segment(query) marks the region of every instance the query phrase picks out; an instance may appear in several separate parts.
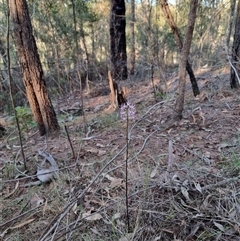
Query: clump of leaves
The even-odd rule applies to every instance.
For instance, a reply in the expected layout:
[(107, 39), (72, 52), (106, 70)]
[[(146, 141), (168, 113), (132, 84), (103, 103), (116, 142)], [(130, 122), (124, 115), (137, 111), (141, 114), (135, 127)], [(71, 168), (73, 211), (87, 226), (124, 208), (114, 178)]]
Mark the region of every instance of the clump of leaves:
[(166, 98), (166, 92), (163, 92), (157, 89), (154, 93), (154, 97), (157, 101), (162, 100)]
[(240, 155), (235, 153), (233, 153), (232, 156), (232, 167), (234, 174), (235, 172), (237, 176), (240, 172)]
[(16, 110), (17, 117), (21, 126), (22, 131), (23, 130), (27, 130), (28, 132), (29, 128), (31, 128), (37, 125), (36, 124), (34, 121), (33, 121), (31, 109), (27, 106), (18, 106), (14, 109)]
[(231, 153), (229, 156), (225, 156), (221, 157), (224, 159), (223, 165), (223, 169), (225, 173), (227, 173), (232, 176), (232, 175), (236, 176), (234, 175), (239, 175), (240, 173), (240, 155), (238, 153), (232, 152)]

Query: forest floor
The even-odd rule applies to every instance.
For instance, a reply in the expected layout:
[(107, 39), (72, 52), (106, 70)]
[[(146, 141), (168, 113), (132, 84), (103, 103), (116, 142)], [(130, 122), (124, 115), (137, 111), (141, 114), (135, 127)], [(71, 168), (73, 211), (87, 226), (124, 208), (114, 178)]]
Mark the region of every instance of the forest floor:
[[(1, 228), (1, 239), (10, 241), (57, 240), (110, 240), (126, 241), (130, 240), (177, 241), (209, 240), (240, 241), (240, 92), (229, 88), (229, 73), (225, 69), (199, 70), (197, 77), (201, 93), (197, 98), (193, 97), (189, 80), (187, 85), (185, 107), (182, 120), (169, 128), (166, 127), (172, 114), (176, 97), (177, 79), (177, 72), (169, 75), (167, 84), (168, 90), (166, 96), (154, 96), (151, 81), (131, 82), (127, 98), (136, 108), (136, 118), (128, 122), (120, 119), (118, 111), (110, 112), (108, 95), (99, 95), (93, 90), (84, 96), (86, 127), (82, 116), (73, 116), (70, 112), (78, 109), (81, 98), (78, 92), (54, 101), (61, 129), (59, 136), (40, 137), (35, 128), (25, 131), (23, 137), (24, 150), (28, 172), (25, 173), (16, 129), (12, 124), (7, 127), (7, 134), (0, 140), (1, 196), (0, 207), (2, 211)], [(56, 161), (58, 171), (55, 178), (46, 183), (39, 183), (36, 173), (43, 160), (43, 155)], [(126, 208), (126, 159), (127, 155), (128, 191), (128, 218)], [(127, 145), (127, 132), (129, 140)]]

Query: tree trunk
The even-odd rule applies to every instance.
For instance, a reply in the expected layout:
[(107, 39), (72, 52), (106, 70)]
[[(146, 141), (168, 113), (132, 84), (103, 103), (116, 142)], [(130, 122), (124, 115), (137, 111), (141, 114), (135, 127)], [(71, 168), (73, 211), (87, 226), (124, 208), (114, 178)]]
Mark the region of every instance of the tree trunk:
[(108, 75), (110, 91), (111, 91), (110, 96), (111, 108), (115, 110), (118, 106), (120, 109), (122, 105), (127, 104), (126, 93), (126, 88), (123, 87), (119, 89), (118, 85), (112, 78), (111, 73), (112, 72), (108, 71)]
[(232, 65), (231, 71), (230, 82), (231, 88), (239, 88), (240, 84), (240, 0), (238, 0), (237, 11), (236, 21), (235, 26), (235, 31), (233, 44), (232, 49)]
[(113, 78), (116, 80), (123, 80), (127, 79), (128, 74), (127, 71), (127, 64), (126, 43), (126, 38), (125, 29), (126, 25), (125, 12), (125, 1), (123, 0), (111, 0), (110, 26), (110, 34), (111, 56), (111, 66)]
[(227, 35), (226, 39), (226, 43), (227, 51), (229, 50), (230, 37), (231, 37), (233, 22), (235, 9), (236, 4), (236, 0), (231, 0), (230, 12), (229, 21)]
[(112, 72), (108, 71), (108, 76), (109, 82), (110, 92), (111, 90), (110, 94), (110, 98), (111, 106), (112, 109), (116, 109), (117, 107), (117, 91), (118, 87), (115, 85), (114, 87), (114, 83), (112, 78), (111, 73)]
[[(161, 0), (161, 7), (166, 19), (172, 30), (175, 40), (180, 51), (181, 52), (183, 48), (183, 45), (181, 37), (178, 29), (174, 20), (171, 12), (168, 5), (167, 0)], [(200, 94), (200, 93), (196, 79), (193, 71), (191, 65), (187, 59), (186, 64), (186, 66), (185, 67), (188, 73), (192, 86), (194, 96), (196, 96)]]
[(29, 15), (28, 8), (26, 0), (9, 0), (9, 7), (11, 16), (13, 23), (13, 34), (15, 42), (17, 49), (19, 61), (21, 68), (23, 76), (23, 80), (26, 88), (26, 92), (29, 103), (33, 113), (34, 118), (37, 123), (40, 134), (41, 135), (58, 130), (59, 127), (56, 115), (47, 91), (46, 85), (43, 76), (43, 72), (39, 56), (37, 50), (35, 39), (33, 35), (32, 27), (31, 22)]
[(192, 38), (196, 17), (197, 8), (198, 4), (198, 0), (191, 0), (190, 6), (190, 10), (188, 18), (188, 23), (187, 27), (184, 41), (183, 46), (181, 53), (181, 57), (179, 65), (179, 95), (176, 103), (175, 110), (175, 114), (174, 118), (178, 120), (182, 118), (182, 114), (184, 105), (185, 85), (186, 79), (186, 68), (187, 60), (190, 50)]
[(131, 12), (130, 27), (131, 43), (131, 48), (130, 52), (131, 50), (130, 63), (130, 67), (129, 71), (130, 75), (133, 75), (135, 70), (135, 29), (134, 31), (135, 23), (135, 0), (131, 0)]

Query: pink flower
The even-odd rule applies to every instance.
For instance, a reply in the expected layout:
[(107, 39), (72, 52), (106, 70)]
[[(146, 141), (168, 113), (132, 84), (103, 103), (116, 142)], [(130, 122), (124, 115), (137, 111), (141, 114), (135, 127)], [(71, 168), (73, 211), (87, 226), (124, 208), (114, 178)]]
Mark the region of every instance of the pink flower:
[(127, 103), (121, 106), (120, 111), (120, 116), (122, 120), (130, 119), (134, 119), (135, 118), (136, 110), (134, 105), (128, 102)]

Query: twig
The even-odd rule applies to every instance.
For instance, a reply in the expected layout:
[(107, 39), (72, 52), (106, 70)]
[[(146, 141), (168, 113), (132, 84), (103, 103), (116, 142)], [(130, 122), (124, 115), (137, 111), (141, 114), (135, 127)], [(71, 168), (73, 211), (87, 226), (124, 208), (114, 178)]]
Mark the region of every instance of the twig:
[(151, 65), (151, 80), (153, 88), (154, 97), (156, 98), (156, 90), (154, 82), (154, 73), (153, 62)]
[[(15, 181), (21, 181), (26, 179), (33, 178), (37, 177), (37, 174), (33, 175), (31, 175), (15, 179), (5, 180), (0, 181), (3, 183), (7, 183)], [(76, 166), (76, 164), (74, 164), (69, 166), (68, 166), (58, 169), (59, 171), (64, 170), (70, 168), (75, 168)], [(55, 171), (57, 170), (52, 170), (54, 171), (50, 171), (45, 174), (56, 172)], [(88, 164), (83, 164), (83, 166), (87, 165)], [(21, 188), (21, 185), (20, 186)]]
[[(108, 166), (124, 151), (126, 147), (126, 144), (112, 159), (108, 161), (95, 177), (92, 180), (86, 188), (72, 201), (66, 206), (64, 211), (56, 216), (56, 217), (53, 221), (46, 229), (46, 230), (41, 236), (39, 240), (40, 241), (46, 241), (47, 236), (55, 230), (61, 221), (73, 207), (77, 201), (82, 199), (83, 198), (85, 194), (89, 189), (96, 181), (101, 175)], [(55, 221), (56, 219), (56, 223)]]
[[(68, 204), (62, 212), (55, 217), (45, 230), (41, 236), (39, 240), (40, 241), (46, 241), (48, 236), (51, 234), (52, 239), (53, 239), (56, 233), (56, 231), (59, 225), (62, 220), (73, 207), (76, 203), (77, 201), (81, 200), (89, 189), (96, 181), (101, 175), (108, 166), (125, 150), (127, 145), (124, 145), (124, 146), (112, 159), (108, 161), (83, 191), (73, 200)], [(131, 140), (130, 135), (135, 126), (144, 119), (148, 117), (150, 112), (155, 108), (168, 101), (166, 100), (165, 100), (158, 103), (157, 103), (150, 108), (148, 110), (142, 117), (141, 119), (134, 123), (129, 132), (129, 141)], [(130, 159), (129, 160), (129, 161), (135, 158), (144, 148), (148, 139), (155, 133), (160, 130), (156, 130), (150, 134), (145, 140), (139, 152)], [(52, 234), (54, 231), (54, 235)]]
[(211, 160), (209, 158), (204, 155), (200, 156), (197, 152), (191, 150), (185, 147), (184, 148), (185, 150), (190, 153), (196, 156), (200, 159), (204, 161), (207, 165), (210, 165), (211, 164)]
[(85, 141), (90, 140), (100, 136), (101, 135), (96, 135), (98, 136), (92, 136), (83, 138), (80, 140)]
[[(130, 127), (128, 140), (130, 143), (131, 138), (131, 134), (133, 130), (137, 125), (138, 124), (150, 115), (157, 111), (157, 109), (152, 113), (150, 113), (152, 109), (153, 109), (159, 105), (164, 103), (168, 101), (165, 100), (160, 102), (159, 102), (152, 106), (147, 111), (139, 120), (135, 122), (131, 128)], [(132, 161), (134, 159), (142, 152), (145, 147), (147, 142), (151, 136), (160, 130), (161, 129), (156, 129), (156, 130), (149, 134), (145, 139), (139, 151), (132, 157), (128, 160), (128, 162)], [(117, 166), (108, 171), (107, 173), (109, 173), (115, 170), (124, 165), (124, 163), (122, 164)], [(126, 145), (123, 147), (125, 150)]]
[(66, 125), (64, 125), (64, 126), (67, 136), (71, 149), (73, 157), (73, 158), (76, 162), (76, 158), (73, 146), (72, 147), (72, 143), (69, 135), (68, 130)]
[(13, 195), (18, 188), (19, 186), (19, 180), (15, 185), (15, 187), (13, 191), (11, 192), (6, 196), (3, 198), (5, 199), (9, 198), (12, 194)]
[[(7, 225), (9, 226), (10, 223), (19, 218), (31, 212), (40, 207), (44, 205), (44, 203), (27, 211), (15, 217), (14, 217), (8, 221), (0, 225), (0, 229), (1, 228)], [(39, 211), (36, 213), (40, 212), (42, 211)]]
[(202, 191), (213, 188), (223, 185), (224, 185), (230, 182), (240, 181), (240, 176), (235, 177), (231, 178), (230, 178), (226, 180), (224, 180), (214, 184), (210, 184), (202, 187), (202, 189), (201, 187)]
[(168, 156), (168, 164), (167, 169), (165, 173), (165, 181), (167, 184), (170, 180), (170, 172), (172, 171), (173, 163), (173, 144), (171, 140), (169, 140)]
[[(145, 147), (147, 142), (151, 136), (160, 130), (161, 129), (158, 129), (148, 135), (145, 139), (140, 149), (135, 155), (130, 158), (129, 158), (128, 162), (130, 162), (134, 159), (142, 152)], [(107, 173), (109, 173), (123, 166), (124, 165), (126, 164), (124, 163), (122, 164), (117, 166), (108, 171)], [(123, 147), (126, 148), (126, 145)], [(129, 140), (130, 142), (130, 139)]]
[(234, 65), (232, 64), (231, 59), (231, 58), (228, 53), (228, 49), (226, 45), (225, 47), (226, 53), (228, 62), (229, 62), (230, 67), (234, 70), (235, 75), (239, 83), (240, 86), (240, 78), (238, 74), (238, 72)]

